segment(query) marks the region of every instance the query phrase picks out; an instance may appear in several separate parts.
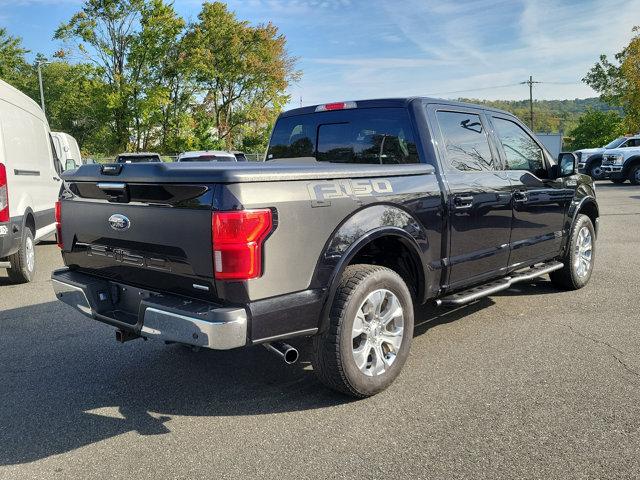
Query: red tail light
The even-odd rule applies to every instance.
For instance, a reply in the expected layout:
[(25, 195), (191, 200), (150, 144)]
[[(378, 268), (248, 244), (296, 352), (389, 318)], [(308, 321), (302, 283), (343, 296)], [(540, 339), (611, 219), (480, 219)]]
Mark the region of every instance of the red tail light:
[(57, 244), (60, 249), (63, 249), (62, 233), (61, 228), (62, 228), (61, 209), (61, 202), (56, 200), (55, 205), (55, 216), (56, 232)]
[(262, 245), (265, 239), (272, 229), (272, 211), (267, 209), (251, 210), (225, 212), (214, 212), (212, 216), (212, 228), (214, 256), (214, 264), (215, 278), (222, 280), (246, 280), (258, 277), (262, 274)]
[(0, 222), (7, 222), (10, 220), (9, 211), (7, 176), (6, 168), (4, 164), (0, 163)]

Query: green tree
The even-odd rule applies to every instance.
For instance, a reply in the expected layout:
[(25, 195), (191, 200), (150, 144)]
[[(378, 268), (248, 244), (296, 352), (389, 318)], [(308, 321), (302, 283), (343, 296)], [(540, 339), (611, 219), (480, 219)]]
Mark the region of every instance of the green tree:
[(203, 136), (200, 140), (204, 144), (222, 141), (228, 149), (241, 144), (242, 125), (253, 123), (261, 128), (271, 123), (289, 97), (285, 92), (290, 83), (298, 79), (300, 74), (295, 68), (295, 59), (287, 54), (285, 37), (278, 32), (278, 28), (271, 23), (255, 26), (240, 20), (222, 2), (204, 3), (196, 24), (192, 25), (187, 35), (187, 43), (195, 79), (202, 88), (203, 109), (213, 120), (212, 128), (200, 129)]
[(21, 75), (29, 67), (25, 59), (25, 55), (29, 51), (23, 47), (21, 38), (10, 36), (5, 28), (0, 28), (0, 78), (10, 83), (14, 83)]
[(599, 61), (594, 65), (582, 80), (598, 92), (603, 100), (623, 107), (625, 114), (624, 120), (627, 131), (638, 131), (640, 127), (640, 27), (633, 27), (633, 36), (628, 46), (614, 56), (614, 60), (610, 61), (606, 55), (601, 55)]
[(601, 147), (622, 134), (624, 130), (622, 117), (615, 111), (604, 111), (589, 110), (579, 118), (578, 125), (568, 133), (572, 140), (569, 148), (575, 150), (585, 148), (590, 148)]

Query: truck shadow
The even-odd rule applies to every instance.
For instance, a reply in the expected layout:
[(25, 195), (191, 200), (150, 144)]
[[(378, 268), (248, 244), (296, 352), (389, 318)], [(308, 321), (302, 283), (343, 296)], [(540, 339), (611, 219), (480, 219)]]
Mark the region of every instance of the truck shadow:
[[(195, 351), (183, 346), (136, 340), (122, 345), (115, 342), (113, 329), (97, 322), (90, 321), (56, 301), (0, 312), (0, 466), (30, 462), (66, 452), (135, 430), (141, 435), (159, 435), (171, 432), (169, 422), (173, 416), (254, 416), (334, 407), (354, 400), (328, 390), (317, 381), (311, 367), (311, 343), (307, 338), (291, 342), (300, 349), (301, 360), (293, 366), (286, 365), (260, 346), (224, 352), (205, 350)], [(434, 326), (454, 321), (491, 305), (494, 301), (485, 298), (473, 304), (455, 309), (418, 308), (414, 335), (421, 335)]]

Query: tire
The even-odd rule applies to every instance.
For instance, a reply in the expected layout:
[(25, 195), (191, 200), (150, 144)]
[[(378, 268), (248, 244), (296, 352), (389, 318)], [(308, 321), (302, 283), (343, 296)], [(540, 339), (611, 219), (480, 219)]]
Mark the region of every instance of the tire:
[(33, 279), (35, 272), (35, 254), (33, 233), (30, 228), (24, 227), (23, 233), (19, 250), (8, 258), (11, 266), (7, 271), (9, 280), (14, 283), (28, 283)]
[[(568, 247), (561, 260), (564, 264), (563, 268), (550, 273), (550, 277), (553, 284), (561, 289), (570, 290), (576, 290), (584, 287), (589, 281), (592, 274), (596, 253), (595, 231), (592, 223), (589, 217), (579, 213), (572, 229)], [(588, 263), (585, 267), (586, 262), (589, 257)], [(586, 241), (588, 235), (589, 242)]]
[(626, 179), (622, 178), (620, 179), (611, 179), (611, 182), (615, 184), (621, 184), (625, 183)]
[[(412, 297), (403, 279), (393, 270), (378, 265), (349, 265), (342, 276), (330, 311), (328, 328), (313, 338), (313, 366), (320, 381), (331, 389), (356, 398), (365, 398), (383, 391), (397, 378), (408, 356), (413, 333), (414, 319)], [(380, 306), (381, 314), (377, 316), (371, 310), (376, 305)], [(381, 323), (386, 314), (391, 320), (384, 328)], [(353, 336), (359, 329), (361, 335)], [(398, 316), (398, 305), (402, 308)], [(356, 361), (356, 355), (360, 362), (360, 367)]]
[(640, 185), (640, 165), (636, 165), (632, 167), (631, 168), (629, 172), (629, 181), (634, 185)]
[(589, 164), (589, 169), (588, 174), (591, 178), (595, 180), (599, 180), (603, 178), (604, 173), (601, 166), (603, 161), (598, 159), (593, 161)]

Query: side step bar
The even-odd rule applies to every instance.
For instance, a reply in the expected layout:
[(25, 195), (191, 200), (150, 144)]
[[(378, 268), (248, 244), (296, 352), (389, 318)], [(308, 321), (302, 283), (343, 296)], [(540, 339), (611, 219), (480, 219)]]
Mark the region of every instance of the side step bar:
[(516, 283), (533, 279), (538, 277), (563, 268), (563, 263), (556, 261), (541, 264), (500, 279), (446, 296), (436, 300), (436, 306), (459, 306), (509, 288)]

